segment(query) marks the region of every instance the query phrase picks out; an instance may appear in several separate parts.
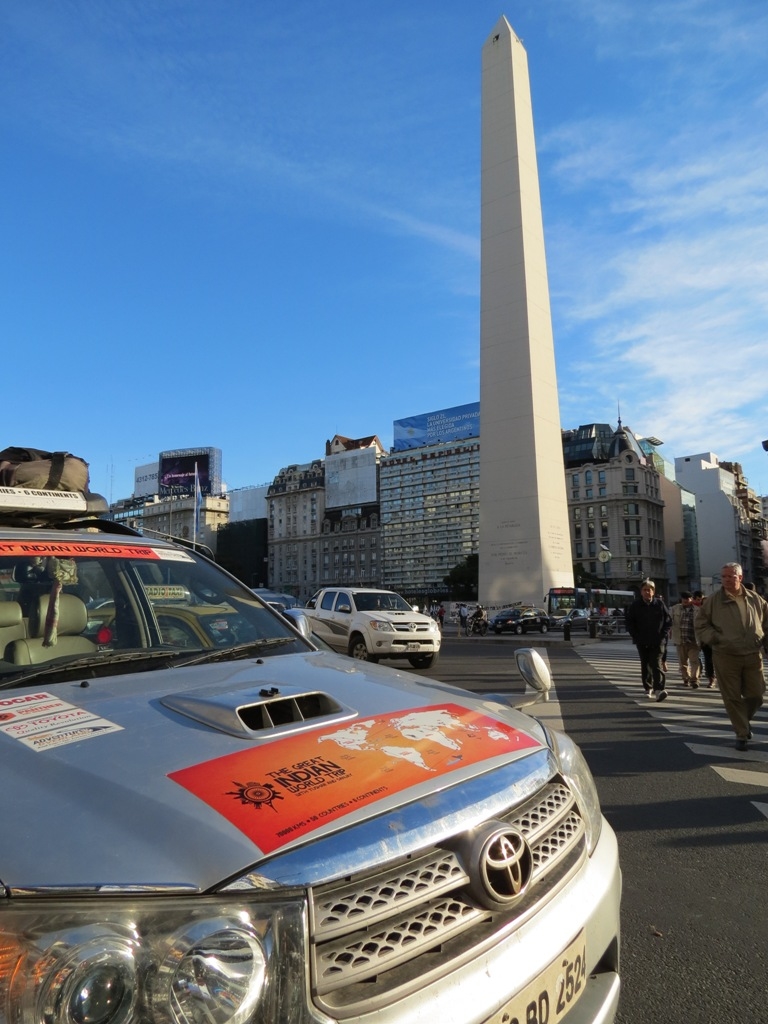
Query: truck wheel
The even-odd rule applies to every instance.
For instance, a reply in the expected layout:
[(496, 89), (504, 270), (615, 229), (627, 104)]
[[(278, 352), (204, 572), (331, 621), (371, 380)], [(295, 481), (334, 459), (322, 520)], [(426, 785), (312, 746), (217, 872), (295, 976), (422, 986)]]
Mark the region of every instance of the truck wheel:
[(407, 658), (413, 668), (424, 669), (430, 668), (436, 659), (437, 655), (433, 653), (428, 654), (414, 655)]
[(349, 643), (348, 651), (348, 655), (354, 659), (375, 662), (378, 660), (374, 655), (369, 654), (363, 637), (359, 634), (352, 637)]

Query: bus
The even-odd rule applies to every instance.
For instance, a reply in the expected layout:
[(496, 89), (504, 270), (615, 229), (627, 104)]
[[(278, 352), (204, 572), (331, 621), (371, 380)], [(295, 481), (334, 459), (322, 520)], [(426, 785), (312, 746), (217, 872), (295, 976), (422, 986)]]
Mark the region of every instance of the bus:
[(562, 616), (572, 609), (576, 608), (590, 611), (590, 615), (598, 615), (605, 608), (608, 615), (613, 615), (616, 610), (623, 611), (637, 596), (634, 591), (615, 590), (597, 587), (590, 588), (556, 587), (550, 589), (545, 598), (546, 610), (550, 616)]

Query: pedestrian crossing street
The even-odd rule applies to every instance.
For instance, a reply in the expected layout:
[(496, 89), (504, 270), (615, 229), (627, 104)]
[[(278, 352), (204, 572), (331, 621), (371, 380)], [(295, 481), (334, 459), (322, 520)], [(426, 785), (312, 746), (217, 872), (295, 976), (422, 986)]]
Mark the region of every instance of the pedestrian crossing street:
[[(745, 753), (734, 749), (735, 738), (730, 722), (724, 710), (718, 689), (702, 687), (694, 691), (683, 687), (674, 648), (670, 646), (666, 689), (669, 697), (661, 703), (648, 699), (642, 688), (638, 657), (634, 647), (628, 640), (606, 642), (575, 647), (574, 651), (601, 676), (635, 701), (641, 711), (660, 723), (668, 732), (680, 737), (693, 754), (708, 760), (712, 769), (729, 782), (759, 787), (765, 791), (768, 786), (768, 708), (764, 705), (752, 721), (753, 739)], [(753, 802), (758, 809), (768, 818), (768, 804)], [(732, 767), (722, 762), (742, 762), (743, 768)]]

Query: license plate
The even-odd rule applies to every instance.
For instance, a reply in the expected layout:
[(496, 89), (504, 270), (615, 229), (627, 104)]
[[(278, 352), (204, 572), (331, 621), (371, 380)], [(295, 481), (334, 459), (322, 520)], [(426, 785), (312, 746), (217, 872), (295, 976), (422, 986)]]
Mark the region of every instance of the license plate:
[(557, 1024), (573, 1007), (584, 991), (586, 982), (586, 945), (583, 931), (570, 944), (556, 960), (491, 1018), (485, 1024)]
[(418, 642), (408, 642), (405, 648), (409, 651), (419, 651), (421, 646)]

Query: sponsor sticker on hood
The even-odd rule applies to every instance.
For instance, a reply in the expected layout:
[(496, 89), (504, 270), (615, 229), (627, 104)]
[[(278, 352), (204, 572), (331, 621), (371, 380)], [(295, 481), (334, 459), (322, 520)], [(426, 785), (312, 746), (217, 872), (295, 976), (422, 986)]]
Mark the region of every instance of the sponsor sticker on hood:
[(168, 776), (222, 815), (267, 853), (348, 813), (423, 782), (439, 779), (452, 771), (495, 757), (541, 746), (537, 740), (507, 724), (459, 705), (447, 704), (368, 717), (340, 727), (303, 733), (178, 770)]
[(46, 691), (0, 698), (0, 732), (38, 752), (121, 730), (122, 727), (88, 711), (58, 698)]

